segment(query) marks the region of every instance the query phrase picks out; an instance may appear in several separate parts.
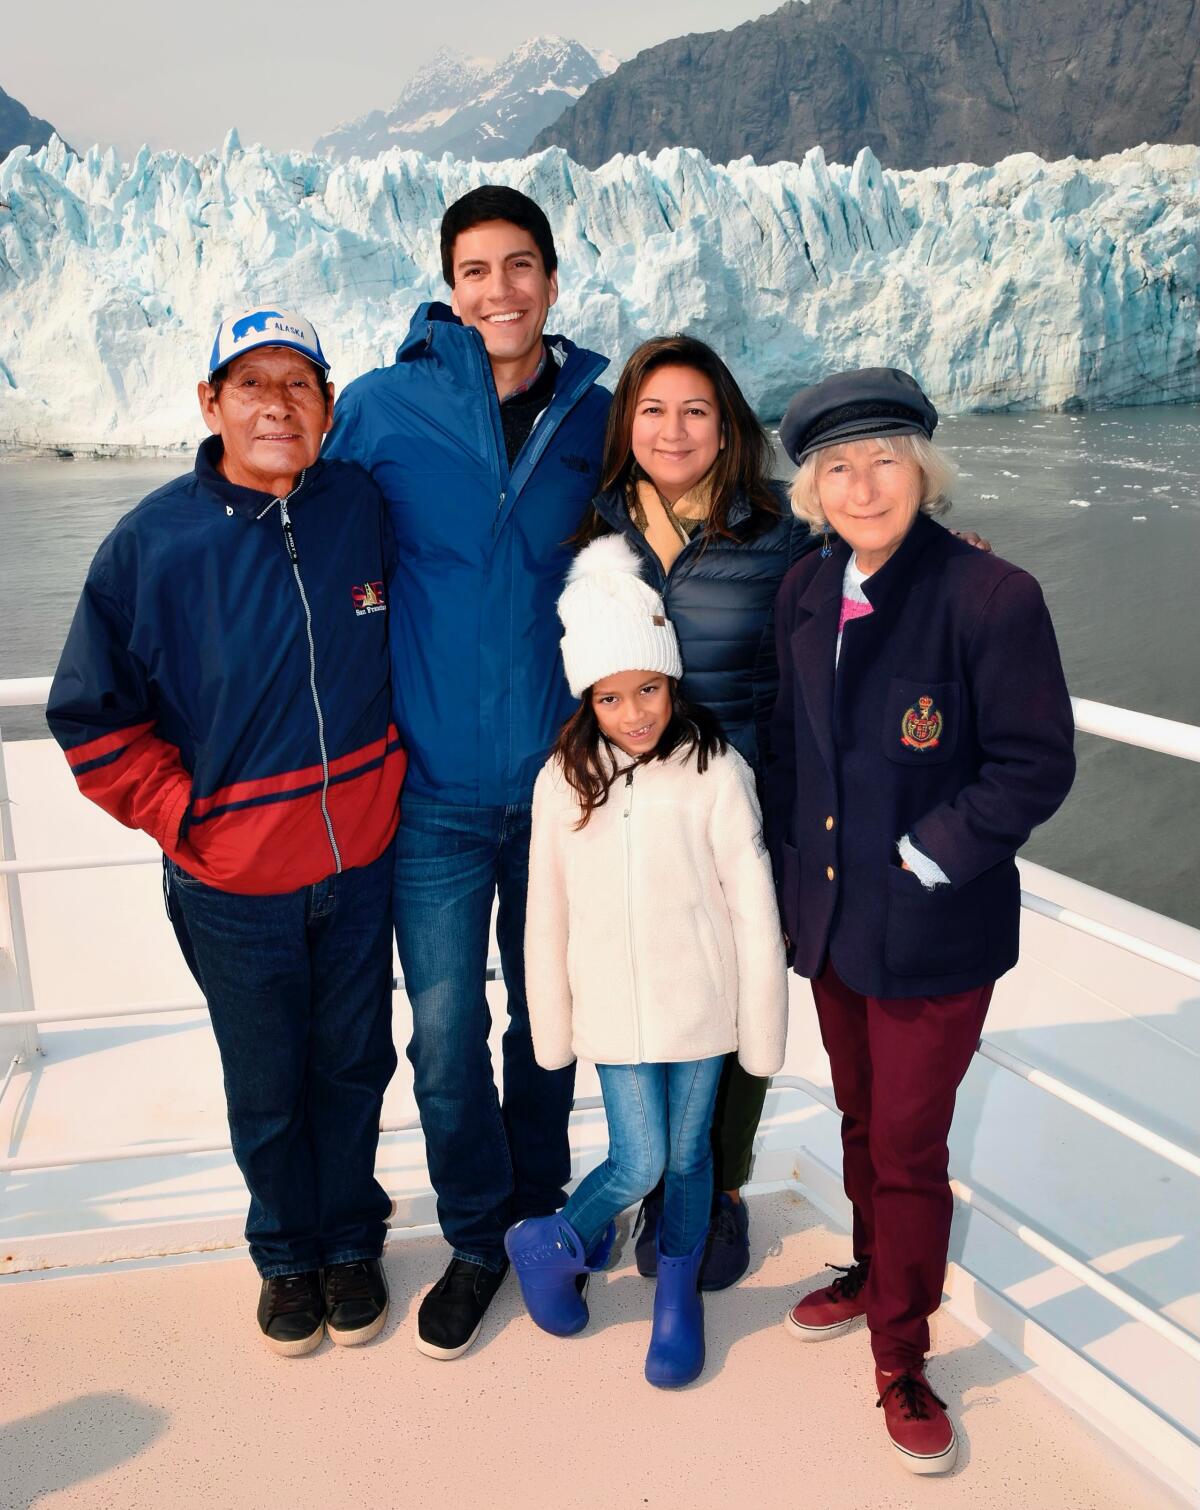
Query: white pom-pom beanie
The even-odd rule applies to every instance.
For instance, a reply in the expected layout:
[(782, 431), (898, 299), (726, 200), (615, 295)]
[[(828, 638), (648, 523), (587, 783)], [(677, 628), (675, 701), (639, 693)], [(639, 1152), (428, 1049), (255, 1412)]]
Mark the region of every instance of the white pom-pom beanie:
[(613, 534), (594, 540), (576, 557), (557, 605), (565, 631), (560, 645), (570, 691), (577, 697), (603, 678), (625, 671), (658, 672), (678, 679), (683, 674), (676, 633), (666, 615), (660, 594), (640, 578), (638, 555), (621, 535)]

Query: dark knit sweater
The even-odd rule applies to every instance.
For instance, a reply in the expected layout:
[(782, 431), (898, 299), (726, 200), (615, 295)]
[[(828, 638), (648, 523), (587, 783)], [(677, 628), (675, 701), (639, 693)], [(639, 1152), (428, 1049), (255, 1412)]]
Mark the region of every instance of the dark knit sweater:
[(558, 364), (551, 353), (547, 353), (542, 370), (529, 388), (509, 396), (500, 402), (500, 414), (508, 464), (511, 468), (534, 427), (537, 418), (551, 402), (559, 369)]

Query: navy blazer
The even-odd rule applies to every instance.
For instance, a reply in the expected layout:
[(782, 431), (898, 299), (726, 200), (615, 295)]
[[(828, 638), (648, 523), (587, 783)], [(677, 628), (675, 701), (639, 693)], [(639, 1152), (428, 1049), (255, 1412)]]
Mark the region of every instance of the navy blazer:
[[(814, 978), (829, 958), (845, 983), (863, 994), (885, 997), (939, 995), (968, 990), (996, 979), (1017, 961), (1020, 901), (1014, 856), (1034, 828), (1058, 809), (1074, 780), (1073, 717), (1052, 624), (1037, 582), (1027, 572), (964, 543), (922, 513), (895, 553), (863, 586), (873, 613), (847, 622), (835, 676), (835, 648), (848, 547), (839, 540), (828, 558), (806, 556), (785, 577), (776, 606), (776, 643), (781, 682), (772, 727), (766, 785), (767, 830), (795, 972)], [(952, 882), (928, 892), (899, 862), (895, 844), (908, 833)]]

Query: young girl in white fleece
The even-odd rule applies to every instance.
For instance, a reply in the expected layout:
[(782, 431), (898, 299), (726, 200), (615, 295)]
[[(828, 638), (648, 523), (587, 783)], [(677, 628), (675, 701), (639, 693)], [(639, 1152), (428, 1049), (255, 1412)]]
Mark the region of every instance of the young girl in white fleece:
[(576, 560), (559, 603), (567, 680), (580, 702), (535, 785), (525, 945), (526, 984), (537, 1063), (551, 1070), (582, 1056), (597, 1064), (609, 1127), (609, 1156), (582, 1181), (560, 1214), (518, 1222), (505, 1238), (532, 1319), (546, 1331), (567, 1336), (587, 1325), (586, 1276), (605, 1264), (615, 1236), (614, 1218), (666, 1178), (653, 1327), (645, 1370), (648, 1381), (663, 1388), (688, 1384), (704, 1367), (703, 1315), (698, 1280), (712, 1205), (711, 1121), (723, 1060), (734, 1049), (748, 1073), (769, 1077), (784, 1061), (787, 989), (783, 943), (752, 774), (706, 709), (687, 706), (676, 688), (682, 670), (676, 637), (657, 592), (639, 578), (637, 557), (621, 536), (595, 540)]

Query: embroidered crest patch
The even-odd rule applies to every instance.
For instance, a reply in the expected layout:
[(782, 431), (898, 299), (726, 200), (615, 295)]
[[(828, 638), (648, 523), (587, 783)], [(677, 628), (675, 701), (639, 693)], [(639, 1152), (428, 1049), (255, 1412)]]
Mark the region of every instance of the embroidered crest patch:
[(930, 750), (938, 746), (943, 729), (943, 718), (941, 712), (934, 707), (932, 697), (922, 695), (915, 705), (908, 708), (903, 717), (901, 727), (901, 744), (916, 750)]
[(383, 581), (375, 581), (353, 586), (351, 590), (356, 616), (363, 616), (373, 613), (384, 612), (386, 607)]

